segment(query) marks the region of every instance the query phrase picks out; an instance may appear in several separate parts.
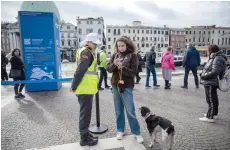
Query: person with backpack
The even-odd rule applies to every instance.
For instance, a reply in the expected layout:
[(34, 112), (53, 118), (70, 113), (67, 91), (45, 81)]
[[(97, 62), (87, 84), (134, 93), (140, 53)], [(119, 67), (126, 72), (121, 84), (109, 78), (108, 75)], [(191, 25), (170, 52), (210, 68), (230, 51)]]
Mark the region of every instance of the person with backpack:
[(218, 114), (218, 106), (219, 104), (217, 92), (217, 88), (219, 88), (219, 77), (221, 80), (223, 76), (226, 68), (227, 57), (225, 55), (219, 48), (217, 45), (210, 45), (208, 49), (209, 55), (209, 59), (200, 75), (201, 79), (201, 84), (204, 85), (206, 97), (206, 100), (208, 104), (208, 110), (206, 114), (204, 114), (204, 117), (198, 119), (201, 121), (203, 121), (213, 123), (214, 121), (214, 116), (217, 116)]
[(183, 62), (183, 67), (185, 67), (184, 81), (184, 85), (180, 87), (183, 88), (187, 89), (188, 87), (188, 77), (190, 70), (192, 71), (195, 81), (196, 88), (199, 88), (199, 84), (197, 72), (197, 67), (200, 66), (200, 62), (201, 62), (199, 51), (191, 44), (189, 44), (189, 46), (188, 50), (185, 55), (182, 64)]
[(97, 59), (98, 67), (100, 71), (100, 75), (99, 84), (98, 86), (99, 90), (103, 90), (105, 89), (101, 87), (101, 85), (104, 77), (104, 82), (106, 90), (107, 89), (111, 87), (107, 84), (107, 75), (108, 77), (106, 68), (107, 64), (107, 58), (105, 46), (102, 46), (101, 49), (101, 51), (97, 53)]
[(6, 66), (8, 63), (9, 62), (7, 57), (6, 56), (4, 51), (1, 51), (1, 77), (2, 81), (3, 81), (7, 80), (8, 82), (8, 75), (6, 71)]

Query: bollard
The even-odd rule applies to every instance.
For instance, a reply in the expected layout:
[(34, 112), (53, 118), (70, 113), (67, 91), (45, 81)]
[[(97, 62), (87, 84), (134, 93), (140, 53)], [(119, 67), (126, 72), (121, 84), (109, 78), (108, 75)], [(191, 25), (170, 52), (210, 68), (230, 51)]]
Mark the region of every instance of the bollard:
[(89, 131), (92, 133), (96, 134), (100, 134), (104, 133), (108, 130), (108, 126), (106, 125), (100, 124), (100, 115), (99, 100), (99, 93), (98, 91), (95, 95), (96, 111), (96, 124), (94, 124), (89, 127)]

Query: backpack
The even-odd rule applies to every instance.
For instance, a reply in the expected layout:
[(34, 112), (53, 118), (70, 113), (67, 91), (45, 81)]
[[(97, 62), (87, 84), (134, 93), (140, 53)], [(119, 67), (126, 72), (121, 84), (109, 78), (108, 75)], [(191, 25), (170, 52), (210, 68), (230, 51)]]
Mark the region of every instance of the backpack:
[(224, 73), (223, 72), (223, 76), (221, 80), (218, 76), (219, 87), (219, 90), (224, 91), (222, 92), (227, 92), (230, 88), (230, 66), (227, 66)]
[(101, 64), (100, 59), (100, 52), (97, 52), (97, 64), (100, 65)]

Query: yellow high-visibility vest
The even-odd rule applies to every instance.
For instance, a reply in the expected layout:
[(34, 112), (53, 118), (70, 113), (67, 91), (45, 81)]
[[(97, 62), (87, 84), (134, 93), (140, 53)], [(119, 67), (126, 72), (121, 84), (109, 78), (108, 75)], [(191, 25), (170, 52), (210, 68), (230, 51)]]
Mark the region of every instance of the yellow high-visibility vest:
[(76, 55), (76, 59), (77, 65), (78, 66), (80, 62), (81, 53), (86, 50), (87, 50), (92, 53), (94, 59), (91, 65), (86, 72), (81, 81), (75, 92), (77, 94), (96, 94), (98, 91), (98, 73), (97, 62), (95, 57), (92, 52), (88, 49), (85, 47), (84, 47), (77, 51)]

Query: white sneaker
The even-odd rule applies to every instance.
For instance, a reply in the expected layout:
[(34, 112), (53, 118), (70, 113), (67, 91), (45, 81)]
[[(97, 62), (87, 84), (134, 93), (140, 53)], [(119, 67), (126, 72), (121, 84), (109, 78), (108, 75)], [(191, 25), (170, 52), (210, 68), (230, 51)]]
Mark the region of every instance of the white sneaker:
[(204, 118), (199, 118), (200, 121), (209, 122), (210, 123), (214, 123), (214, 119), (210, 119), (206, 117), (202, 117)]
[(142, 136), (140, 135), (136, 135), (136, 138), (137, 142), (141, 144), (141, 142), (142, 144), (144, 140)]
[(122, 132), (117, 132), (117, 137), (116, 135), (117, 140), (121, 140), (123, 137), (124, 133)]
[[(213, 117), (214, 119), (218, 119), (218, 116), (214, 115)], [(207, 114), (204, 114), (204, 117), (207, 117)]]

